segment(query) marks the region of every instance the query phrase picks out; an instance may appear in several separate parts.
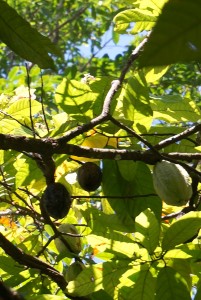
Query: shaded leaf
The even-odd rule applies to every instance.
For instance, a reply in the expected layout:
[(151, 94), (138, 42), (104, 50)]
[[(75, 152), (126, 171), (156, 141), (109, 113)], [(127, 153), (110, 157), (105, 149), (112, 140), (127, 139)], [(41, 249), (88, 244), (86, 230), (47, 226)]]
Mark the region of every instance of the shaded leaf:
[(102, 183), (103, 191), (104, 195), (111, 196), (111, 198), (108, 197), (108, 201), (120, 220), (127, 226), (129, 231), (133, 230), (134, 220), (137, 215), (141, 212), (145, 210), (149, 207), (155, 214), (156, 218), (160, 218), (161, 214), (161, 208), (162, 204), (159, 198), (155, 194), (151, 173), (149, 169), (145, 164), (141, 162), (136, 162), (137, 166), (135, 179), (131, 181), (125, 180), (121, 175), (118, 168), (118, 163), (115, 161), (106, 161), (106, 159), (103, 163), (103, 179)]
[(141, 270), (139, 274), (139, 276), (132, 290), (128, 295), (128, 298), (126, 299), (145, 300), (154, 300), (155, 298), (155, 278), (154, 278), (149, 270)]
[(77, 279), (68, 283), (67, 289), (68, 293), (74, 296), (85, 296), (93, 292), (103, 289), (105, 290), (105, 292), (112, 296), (122, 274), (125, 273), (128, 268), (128, 261), (113, 261), (111, 262), (100, 263), (91, 266), (83, 270), (76, 278)]
[(165, 267), (160, 270), (157, 279), (156, 293), (155, 300), (162, 300), (160, 299), (167, 300), (181, 300), (179, 299), (186, 300), (191, 300), (190, 293), (188, 290), (187, 285), (183, 277), (173, 269), (169, 267)]
[(201, 4), (198, 0), (178, 0), (176, 1), (168, 1), (164, 6), (162, 12), (152, 33), (147, 44), (145, 45), (143, 53), (139, 59), (140, 67), (149, 66), (168, 65), (179, 62), (184, 62), (201, 61), (201, 40), (198, 38), (201, 34), (201, 18), (200, 14)]
[(20, 56), (25, 59), (33, 63), (38, 64), (39, 67), (44, 69), (48, 68), (55, 69), (53, 59), (49, 55), (49, 53), (57, 55), (60, 55), (60, 53), (56, 46), (46, 37), (42, 35), (35, 29), (31, 27), (29, 23), (25, 20), (12, 8), (5, 2), (1, 0), (0, 3), (0, 29), (1, 27), (0, 35), (0, 39), (11, 49)]

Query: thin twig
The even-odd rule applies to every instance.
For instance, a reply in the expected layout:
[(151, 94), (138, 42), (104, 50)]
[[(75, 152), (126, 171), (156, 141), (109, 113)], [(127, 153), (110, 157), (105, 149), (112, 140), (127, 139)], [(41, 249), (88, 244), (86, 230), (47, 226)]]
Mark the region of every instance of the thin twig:
[(26, 62), (25, 67), (26, 65), (27, 79), (28, 90), (29, 96), (29, 112), (31, 124), (33, 135), (34, 138), (36, 138), (35, 130), (34, 128), (34, 124), (32, 116), (32, 106), (31, 99), (30, 84), (30, 78), (28, 65)]
[(186, 138), (191, 135), (195, 133), (200, 131), (201, 129), (201, 125), (200, 123), (195, 125), (190, 128), (189, 128), (178, 134), (168, 138), (160, 142), (153, 147), (158, 150), (159, 150), (168, 146), (172, 144), (182, 140), (182, 139)]
[(44, 87), (42, 73), (40, 70), (41, 89), (41, 101), (42, 111), (44, 119), (44, 120), (46, 127), (46, 128), (49, 134), (49, 127), (48, 125), (46, 116), (44, 106), (44, 102), (43, 98), (44, 94)]

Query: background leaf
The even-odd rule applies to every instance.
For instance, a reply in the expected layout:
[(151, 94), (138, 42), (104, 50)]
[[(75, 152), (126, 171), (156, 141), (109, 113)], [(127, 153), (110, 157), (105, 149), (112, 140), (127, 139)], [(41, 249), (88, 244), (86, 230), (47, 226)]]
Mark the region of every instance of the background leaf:
[(37, 32), (38, 31), (31, 27), (29, 23), (25, 20), (12, 8), (4, 1), (0, 0), (0, 29), (1, 27), (0, 35), (0, 39), (12, 49), (16, 53), (23, 58), (36, 64), (41, 68), (49, 68), (53, 69), (55, 68), (53, 60), (48, 54), (51, 53), (56, 55), (60, 55), (60, 53), (56, 46), (46, 37)]

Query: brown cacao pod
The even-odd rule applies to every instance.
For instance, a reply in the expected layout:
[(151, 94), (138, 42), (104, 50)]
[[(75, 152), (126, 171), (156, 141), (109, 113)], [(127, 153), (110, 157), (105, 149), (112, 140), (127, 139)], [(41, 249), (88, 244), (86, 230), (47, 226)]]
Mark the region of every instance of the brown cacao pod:
[(72, 201), (71, 202), (71, 197), (65, 186), (60, 183), (51, 183), (53, 184), (48, 185), (45, 191), (44, 192), (42, 199), (42, 203), (44, 208), (50, 216), (56, 219), (60, 219), (66, 216), (70, 208)]
[(79, 184), (84, 190), (89, 191), (93, 191), (97, 189), (100, 185), (102, 180), (102, 173), (100, 167), (94, 163), (90, 162), (87, 162), (84, 164), (78, 169), (77, 174), (77, 179)]

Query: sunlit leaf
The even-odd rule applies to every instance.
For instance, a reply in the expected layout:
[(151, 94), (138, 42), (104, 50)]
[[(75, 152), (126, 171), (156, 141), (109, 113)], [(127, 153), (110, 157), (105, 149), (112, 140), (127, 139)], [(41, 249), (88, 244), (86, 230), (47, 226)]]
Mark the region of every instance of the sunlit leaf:
[(133, 126), (136, 131), (144, 133), (145, 132), (150, 128), (152, 121), (152, 110), (149, 101), (148, 91), (145, 79), (144, 80), (144, 75), (140, 74), (136, 76), (129, 78), (128, 82), (125, 88), (125, 92), (123, 102), (123, 111), (126, 118), (134, 122), (134, 126)]
[(156, 218), (152, 211), (148, 209), (138, 215), (135, 220), (135, 240), (141, 244), (147, 249), (150, 254), (152, 254), (159, 242), (159, 238), (160, 230), (159, 222)]
[(185, 242), (189, 239), (196, 235), (196, 234), (201, 227), (201, 212), (190, 212), (185, 215), (171, 224), (171, 225), (165, 233), (162, 242), (162, 247), (164, 250), (168, 250), (174, 248), (175, 246)]
[(200, 118), (200, 112), (195, 102), (189, 99), (185, 98), (183, 98), (179, 95), (167, 95), (162, 97), (157, 99), (157, 98), (151, 100), (151, 106), (153, 110), (155, 119), (163, 120), (169, 123), (173, 123), (177, 121), (182, 122), (190, 121), (191, 120), (194, 122), (199, 120)]

